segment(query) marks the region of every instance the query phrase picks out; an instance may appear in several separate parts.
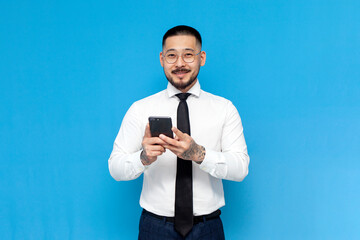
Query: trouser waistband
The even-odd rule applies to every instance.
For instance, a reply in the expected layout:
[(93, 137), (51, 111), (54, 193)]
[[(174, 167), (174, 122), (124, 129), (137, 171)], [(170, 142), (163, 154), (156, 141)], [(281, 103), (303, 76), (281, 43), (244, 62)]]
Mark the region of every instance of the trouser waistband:
[[(221, 214), (221, 210), (217, 210), (209, 214), (198, 216), (194, 216), (194, 224), (201, 223), (199, 222), (204, 222), (212, 219), (219, 218), (219, 217)], [(169, 217), (157, 215), (148, 211), (144, 209), (143, 210), (143, 214), (146, 214), (151, 216), (165, 221), (174, 223), (174, 217)]]

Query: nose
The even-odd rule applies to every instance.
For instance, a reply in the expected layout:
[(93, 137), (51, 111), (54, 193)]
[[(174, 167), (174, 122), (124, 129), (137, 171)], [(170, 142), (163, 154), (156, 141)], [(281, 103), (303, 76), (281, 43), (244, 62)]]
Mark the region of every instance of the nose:
[(186, 64), (185, 63), (181, 55), (179, 56), (178, 57), (176, 61), (175, 64), (176, 67), (182, 67)]

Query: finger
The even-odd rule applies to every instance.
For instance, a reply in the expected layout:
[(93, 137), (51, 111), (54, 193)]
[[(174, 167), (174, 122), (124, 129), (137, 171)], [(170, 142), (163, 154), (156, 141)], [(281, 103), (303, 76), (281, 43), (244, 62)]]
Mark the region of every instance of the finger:
[(161, 151), (151, 151), (149, 154), (150, 156), (155, 157), (162, 155), (164, 153)]
[(172, 145), (166, 144), (168, 145), (163, 145), (164, 148), (168, 149), (177, 155), (180, 151), (180, 149), (179, 148)]
[(170, 145), (169, 145), (165, 148), (169, 150), (177, 156), (180, 156), (181, 155), (179, 151), (176, 150), (176, 148)]
[(159, 137), (161, 138), (161, 141), (162, 139), (165, 143), (166, 144), (172, 145), (174, 146), (178, 146), (179, 142), (179, 141), (168, 137), (162, 134), (161, 133)]
[(167, 143), (160, 138), (158, 137), (150, 137), (152, 138), (148, 138), (146, 142), (148, 143), (146, 144), (155, 145), (162, 145)]
[(147, 123), (145, 130), (145, 132), (144, 137), (151, 138), (151, 133), (149, 123)]
[(182, 140), (185, 136), (185, 134), (175, 127), (172, 127), (172, 130), (179, 139)]
[(165, 148), (161, 145), (151, 145), (147, 148), (151, 151), (160, 151), (165, 152)]

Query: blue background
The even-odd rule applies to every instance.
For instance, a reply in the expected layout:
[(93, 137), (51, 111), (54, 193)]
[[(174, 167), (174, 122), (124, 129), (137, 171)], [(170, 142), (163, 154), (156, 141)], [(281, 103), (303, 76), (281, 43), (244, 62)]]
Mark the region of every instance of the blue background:
[(264, 1), (141, 1), (14, 1), (0, 1), (0, 239), (136, 239), (140, 212), (138, 201), (143, 178), (127, 182), (117, 182), (110, 177), (107, 164), (114, 140), (125, 112), (133, 102), (165, 88), (167, 83), (160, 65), (161, 38), (167, 29), (180, 24), (191, 25), (200, 31), (204, 40), (203, 48), (207, 53), (207, 61), (199, 76), (203, 89), (231, 100), (240, 112), (251, 159), (249, 176), (241, 183), (224, 181), (227, 204), (223, 209), (223, 220), (227, 239), (360, 239), (360, 136), (360, 2), (355, 0), (321, 1)]

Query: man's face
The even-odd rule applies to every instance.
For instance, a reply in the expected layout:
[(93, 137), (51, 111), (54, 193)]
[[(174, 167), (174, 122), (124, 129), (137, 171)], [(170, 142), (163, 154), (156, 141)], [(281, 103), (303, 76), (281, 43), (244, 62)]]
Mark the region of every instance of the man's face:
[[(196, 82), (199, 71), (201, 66), (205, 64), (206, 57), (206, 53), (204, 51), (200, 52), (201, 48), (197, 42), (195, 37), (190, 35), (178, 35), (176, 36), (172, 36), (167, 38), (163, 47), (163, 50), (160, 54), (160, 61), (165, 73), (166, 77), (171, 84), (178, 89), (183, 92), (187, 92)], [(170, 52), (175, 54), (180, 57), (173, 63), (168, 63), (165, 59), (165, 55)], [(187, 52), (191, 52), (195, 55), (194, 57), (194, 61), (190, 63), (184, 61), (184, 60), (181, 56)], [(186, 56), (183, 57), (186, 59)]]

